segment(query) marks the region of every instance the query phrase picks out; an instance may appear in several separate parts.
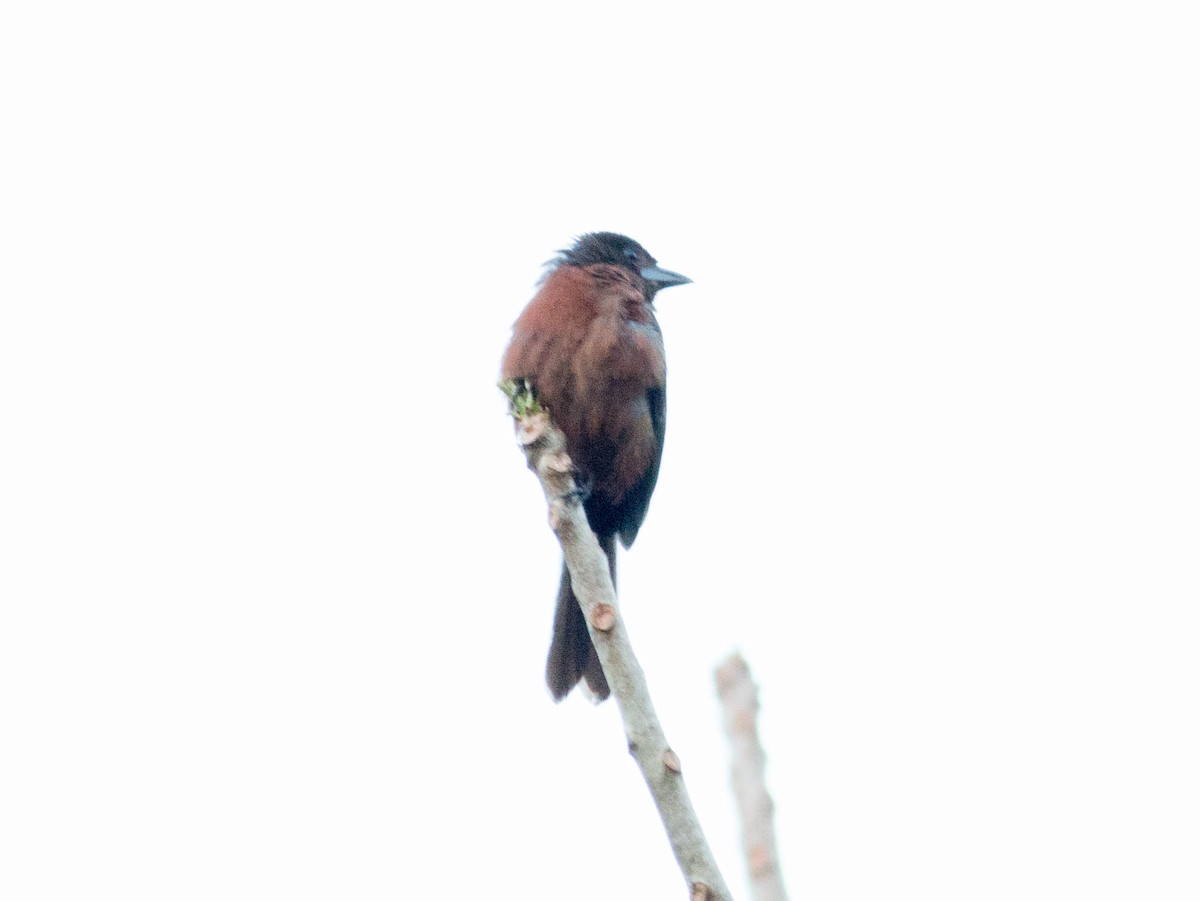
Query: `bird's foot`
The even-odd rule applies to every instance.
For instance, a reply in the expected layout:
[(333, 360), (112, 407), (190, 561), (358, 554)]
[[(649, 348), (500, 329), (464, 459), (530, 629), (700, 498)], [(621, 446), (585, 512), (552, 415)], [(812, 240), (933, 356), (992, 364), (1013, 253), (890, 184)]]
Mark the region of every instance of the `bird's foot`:
[(574, 473), (575, 488), (567, 494), (565, 499), (582, 504), (590, 497), (595, 482), (591, 476), (576, 469)]

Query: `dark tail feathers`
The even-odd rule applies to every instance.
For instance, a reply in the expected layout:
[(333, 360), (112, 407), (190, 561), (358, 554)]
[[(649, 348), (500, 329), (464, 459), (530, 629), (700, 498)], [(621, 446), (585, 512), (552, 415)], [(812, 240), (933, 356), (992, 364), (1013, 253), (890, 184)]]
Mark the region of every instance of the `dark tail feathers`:
[[(571, 587), (570, 575), (564, 561), (553, 627), (553, 635), (546, 666), (546, 681), (556, 703), (563, 699), (581, 679), (586, 679), (590, 691), (601, 701), (609, 697), (610, 691), (595, 649), (589, 635), (583, 613)], [(600, 543), (608, 559), (610, 572), (615, 584), (615, 536), (600, 537)]]

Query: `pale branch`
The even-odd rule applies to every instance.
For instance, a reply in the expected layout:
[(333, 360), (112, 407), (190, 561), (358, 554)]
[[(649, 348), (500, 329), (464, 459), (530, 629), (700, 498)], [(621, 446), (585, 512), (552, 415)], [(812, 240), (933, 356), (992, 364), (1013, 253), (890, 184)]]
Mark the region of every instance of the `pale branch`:
[(640, 768), (660, 814), (674, 854), (694, 901), (729, 901), (730, 897), (691, 803), (682, 777), (679, 758), (667, 743), (617, 605), (615, 591), (604, 554), (587, 521), (563, 434), (554, 426), (546, 412), (530, 412), (516, 420), (517, 437), (531, 469), (538, 475), (548, 503), (550, 524), (562, 546), (576, 596), (625, 727), (629, 750)]
[(722, 704), (724, 724), (730, 742), (732, 755), (732, 782), (742, 828), (742, 838), (754, 901), (786, 901), (787, 897), (780, 869), (773, 820), (774, 805), (766, 787), (764, 775), (766, 757), (758, 736), (756, 723), (759, 706), (757, 691), (745, 659), (735, 653), (715, 670), (716, 687)]

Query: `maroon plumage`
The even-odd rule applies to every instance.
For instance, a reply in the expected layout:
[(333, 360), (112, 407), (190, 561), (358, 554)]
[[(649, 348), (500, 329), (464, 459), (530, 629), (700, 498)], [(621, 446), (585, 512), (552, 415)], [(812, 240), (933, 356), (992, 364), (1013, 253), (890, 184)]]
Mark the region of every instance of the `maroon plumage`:
[[(502, 363), (502, 379), (527, 378), (566, 438), (567, 449), (587, 493), (583, 508), (606, 554), (615, 581), (615, 540), (618, 535), (625, 548), (631, 545), (645, 516), (658, 474), (665, 430), (665, 358), (661, 332), (654, 315), (653, 302), (657, 290), (691, 280), (662, 268), (636, 241), (615, 233), (596, 233), (583, 236), (554, 260), (537, 293), (514, 324), (513, 336)], [(564, 564), (546, 673), (547, 682), (555, 701), (565, 697), (582, 677), (599, 700), (610, 693)]]

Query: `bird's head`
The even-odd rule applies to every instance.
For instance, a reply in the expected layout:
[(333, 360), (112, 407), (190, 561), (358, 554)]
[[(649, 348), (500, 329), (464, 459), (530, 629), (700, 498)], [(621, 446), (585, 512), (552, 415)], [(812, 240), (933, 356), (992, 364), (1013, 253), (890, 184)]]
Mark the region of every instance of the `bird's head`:
[(580, 236), (571, 248), (560, 252), (555, 264), (582, 267), (599, 264), (618, 266), (632, 271), (644, 281), (647, 300), (652, 300), (658, 290), (671, 286), (691, 283), (691, 278), (659, 267), (656, 260), (637, 242), (623, 235), (607, 232), (598, 232)]

